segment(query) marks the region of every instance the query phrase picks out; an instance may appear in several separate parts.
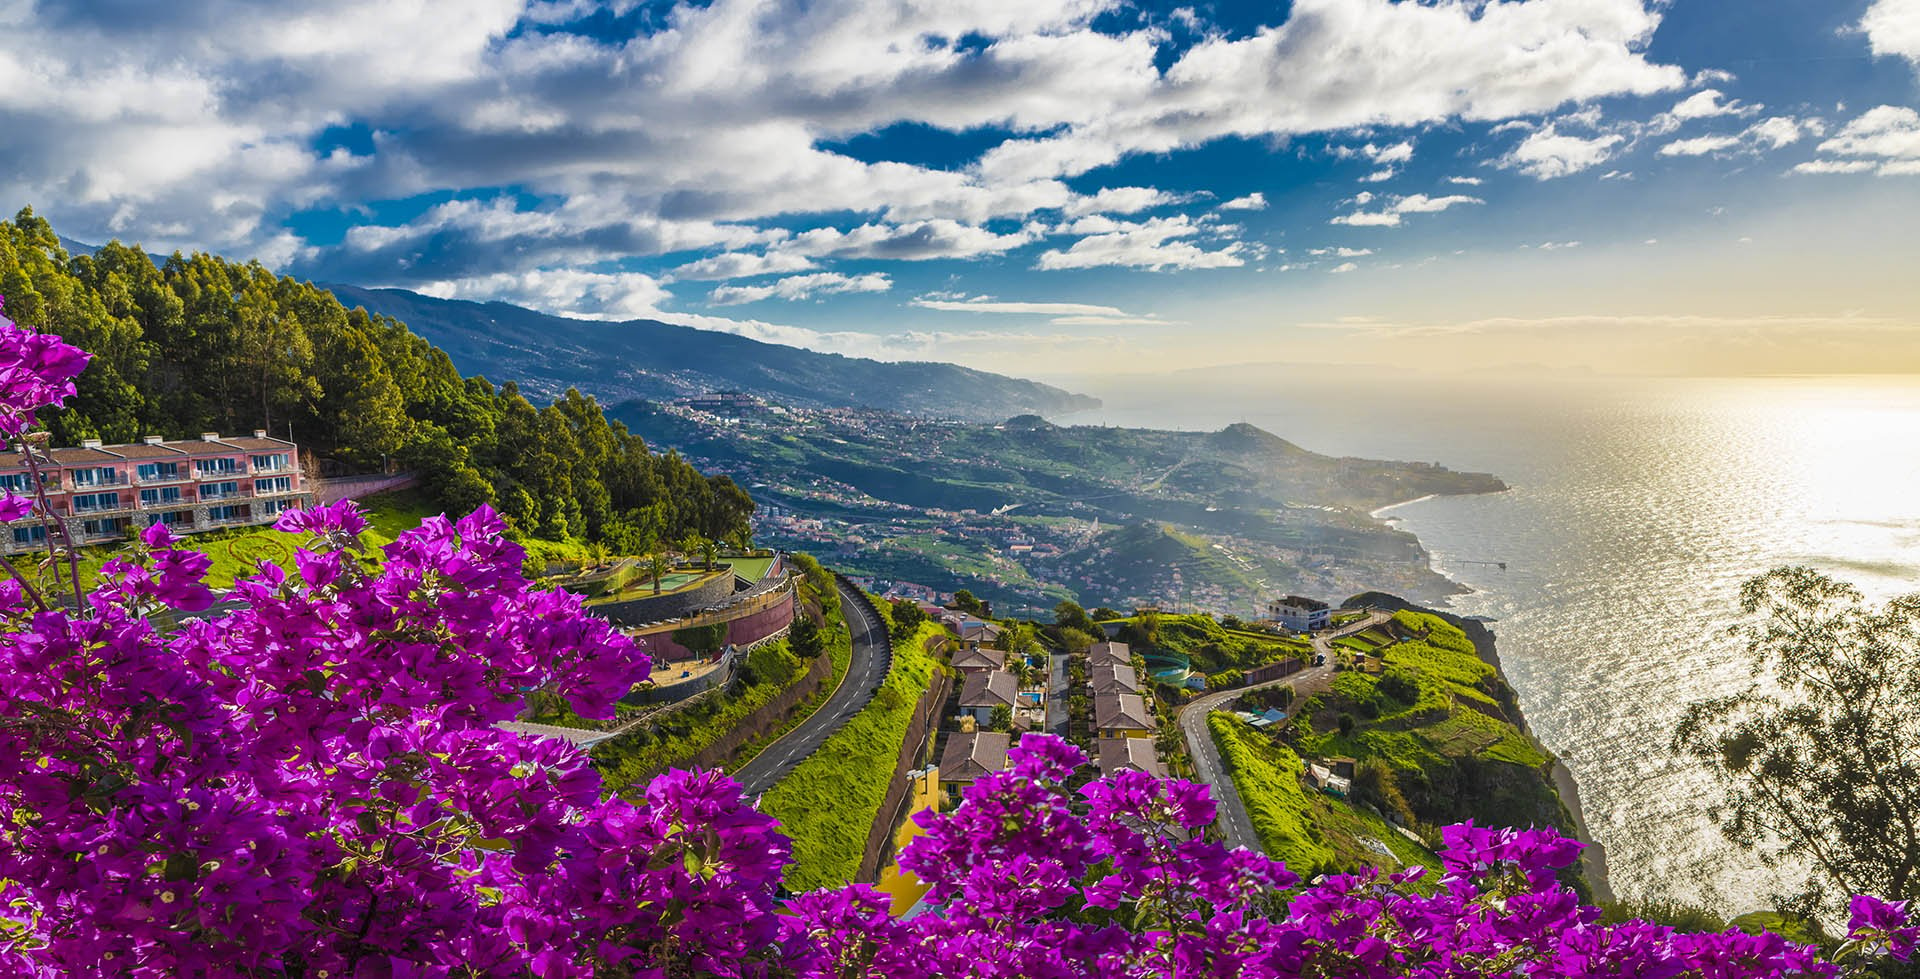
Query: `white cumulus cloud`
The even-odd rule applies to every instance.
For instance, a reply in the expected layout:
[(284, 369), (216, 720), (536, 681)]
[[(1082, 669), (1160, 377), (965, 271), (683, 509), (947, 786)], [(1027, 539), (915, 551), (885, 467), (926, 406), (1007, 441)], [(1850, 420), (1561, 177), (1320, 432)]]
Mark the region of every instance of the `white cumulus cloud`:
[(1440, 212), (1457, 205), (1486, 203), (1481, 199), (1463, 195), (1452, 195), (1432, 197), (1422, 193), (1398, 198), (1378, 211), (1357, 211), (1333, 218), (1330, 223), (1338, 225), (1361, 226), (1398, 227), (1404, 215), (1411, 214)]
[(1237, 267), (1246, 263), (1241, 254), (1248, 249), (1243, 242), (1231, 242), (1223, 247), (1210, 249), (1189, 239), (1205, 230), (1184, 215), (1171, 218), (1156, 218), (1081, 238), (1066, 249), (1051, 249), (1040, 255), (1035, 268), (1052, 270), (1115, 266), (1155, 269), (1191, 269)]
[(1672, 141), (1659, 148), (1659, 154), (1665, 156), (1699, 156), (1736, 147), (1742, 144), (1738, 136), (1713, 135)]
[(1864, 16), (1859, 26), (1867, 35), (1872, 51), (1878, 55), (1903, 57), (1920, 69), (1920, 0), (1875, 0)]
[(1874, 172), (1882, 176), (1910, 176), (1920, 172), (1920, 111), (1904, 106), (1881, 105), (1864, 112), (1816, 147), (1824, 158), (1801, 164), (1794, 168), (1795, 172), (1817, 174), (1854, 173)]
[(1560, 133), (1554, 125), (1550, 124), (1533, 132), (1499, 162), (1501, 166), (1518, 170), (1539, 180), (1559, 178), (1591, 168), (1610, 158), (1616, 146), (1626, 140), (1616, 132), (1588, 138)]
[(884, 292), (890, 289), (892, 284), (888, 276), (882, 273), (871, 273), (853, 276), (829, 272), (781, 278), (769, 284), (753, 286), (719, 286), (709, 294), (708, 303), (715, 306), (732, 305), (774, 299), (793, 301), (831, 294)]

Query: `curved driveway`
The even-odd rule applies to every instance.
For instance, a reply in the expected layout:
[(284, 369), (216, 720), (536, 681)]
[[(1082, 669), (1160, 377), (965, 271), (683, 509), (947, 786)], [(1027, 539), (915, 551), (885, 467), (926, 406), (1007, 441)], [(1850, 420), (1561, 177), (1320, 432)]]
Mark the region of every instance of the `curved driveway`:
[(852, 639), (852, 652), (847, 674), (828, 699), (805, 720), (732, 774), (747, 798), (758, 798), (819, 747), (825, 740), (865, 707), (891, 667), (891, 648), (887, 632), (858, 590), (836, 575), (836, 585)]
[(1209, 786), (1217, 808), (1216, 823), (1227, 847), (1261, 848), (1246, 808), (1235, 787), (1208, 729), (1208, 715), (1248, 691), (1278, 686), (1289, 686), (1331, 675), (1335, 658), (1330, 644), (1331, 640), (1384, 623), (1392, 617), (1388, 612), (1373, 612), (1364, 619), (1335, 631), (1310, 636), (1315, 655), (1326, 655), (1328, 665), (1308, 668), (1287, 677), (1253, 686), (1228, 689), (1196, 698), (1179, 712), (1178, 721), (1198, 778)]

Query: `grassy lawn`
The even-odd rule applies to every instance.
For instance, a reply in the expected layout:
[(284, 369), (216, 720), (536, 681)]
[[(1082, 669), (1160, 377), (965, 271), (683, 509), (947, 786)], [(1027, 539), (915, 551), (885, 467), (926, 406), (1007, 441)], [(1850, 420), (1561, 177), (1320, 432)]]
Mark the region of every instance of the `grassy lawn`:
[[(1204, 615), (1161, 615), (1160, 621), (1158, 649), (1187, 656), (1194, 671), (1210, 674), (1229, 669), (1248, 669), (1287, 658), (1309, 655), (1311, 643), (1258, 632), (1226, 629), (1211, 617)], [(1120, 621), (1137, 622), (1132, 617)]]
[(1305, 764), (1293, 751), (1226, 714), (1216, 713), (1209, 717), (1209, 725), (1235, 787), (1246, 806), (1263, 850), (1306, 878), (1322, 872), (1347, 872), (1367, 865), (1394, 871), (1404, 864), (1422, 864), (1439, 870), (1437, 856), (1402, 836), (1375, 813), (1304, 787), (1299, 778)]
[[(1338, 673), (1329, 690), (1310, 699), (1289, 725), (1286, 738), (1302, 756), (1380, 759), (1399, 774), (1399, 783), (1422, 820), (1439, 823), (1468, 819), (1500, 825), (1557, 824), (1569, 821), (1546, 773), (1553, 758), (1508, 719), (1504, 685), (1493, 667), (1479, 658), (1465, 634), (1442, 619), (1404, 611), (1396, 615), (1395, 631), (1409, 637), (1379, 650), (1386, 671), (1379, 677), (1352, 672)], [(1352, 734), (1340, 735), (1335, 722), (1342, 714), (1354, 719)]]
[[(305, 535), (279, 532), (265, 526), (205, 532), (182, 538), (187, 548), (205, 553), (212, 561), (206, 580), (215, 589), (229, 588), (236, 578), (251, 575), (263, 560), (291, 570), (294, 551)], [(424, 497), (414, 491), (405, 490), (373, 496), (359, 502), (368, 515), (369, 526), (362, 536), (370, 558), (381, 560), (380, 548), (392, 542), (404, 530), (413, 528), (433, 512)], [(123, 544), (82, 549), (81, 569), (83, 586), (91, 588), (102, 565), (128, 546)], [(38, 565), (21, 556), (12, 560), (30, 580), (41, 581)]]
[(939, 666), (924, 644), (944, 631), (929, 622), (907, 641), (895, 644), (891, 668), (878, 693), (868, 705), (763, 797), (762, 809), (780, 820), (783, 832), (793, 839), (793, 862), (786, 872), (786, 886), (797, 891), (844, 884), (855, 878), (869, 832), (880, 810), (916, 704)]
[(749, 581), (757, 581), (764, 577), (775, 560), (772, 556), (762, 558), (730, 558), (722, 559), (732, 566), (734, 572), (742, 578)]

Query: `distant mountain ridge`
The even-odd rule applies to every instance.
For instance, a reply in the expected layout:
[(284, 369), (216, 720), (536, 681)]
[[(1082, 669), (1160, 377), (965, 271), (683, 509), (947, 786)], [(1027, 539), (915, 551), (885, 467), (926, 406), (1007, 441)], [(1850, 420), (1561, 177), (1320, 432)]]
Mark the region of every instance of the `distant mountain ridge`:
[(609, 404), (636, 399), (663, 400), (710, 391), (740, 390), (780, 403), (816, 407), (865, 407), (978, 421), (1003, 419), (1015, 413), (1060, 414), (1099, 407), (1096, 399), (1032, 381), (936, 362), (887, 362), (812, 351), (719, 332), (642, 319), (623, 322), (584, 321), (546, 314), (505, 303), (439, 299), (400, 289), (374, 289), (322, 283), (344, 303), (401, 320), (414, 332), (448, 353), (463, 373), (480, 373), (495, 382), (513, 381), (530, 396), (554, 397), (572, 386)]

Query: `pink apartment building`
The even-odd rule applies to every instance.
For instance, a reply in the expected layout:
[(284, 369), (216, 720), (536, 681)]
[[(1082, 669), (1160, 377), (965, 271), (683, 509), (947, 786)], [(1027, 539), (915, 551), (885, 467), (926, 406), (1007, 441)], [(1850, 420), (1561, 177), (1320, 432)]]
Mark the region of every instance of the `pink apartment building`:
[[(216, 433), (205, 433), (197, 440), (168, 441), (152, 436), (137, 444), (107, 446), (89, 439), (79, 447), (38, 449), (35, 457), (54, 512), (80, 544), (101, 543), (122, 539), (154, 523), (164, 523), (181, 534), (227, 527), (272, 523), (282, 511), (305, 501), (311, 495), (304, 485), (296, 444), (255, 431), (251, 437), (222, 438)], [(0, 552), (15, 553), (45, 547), (46, 532), (37, 515), (0, 528)], [(0, 460), (0, 490), (30, 496), (32, 475), (25, 457), (10, 453)]]

